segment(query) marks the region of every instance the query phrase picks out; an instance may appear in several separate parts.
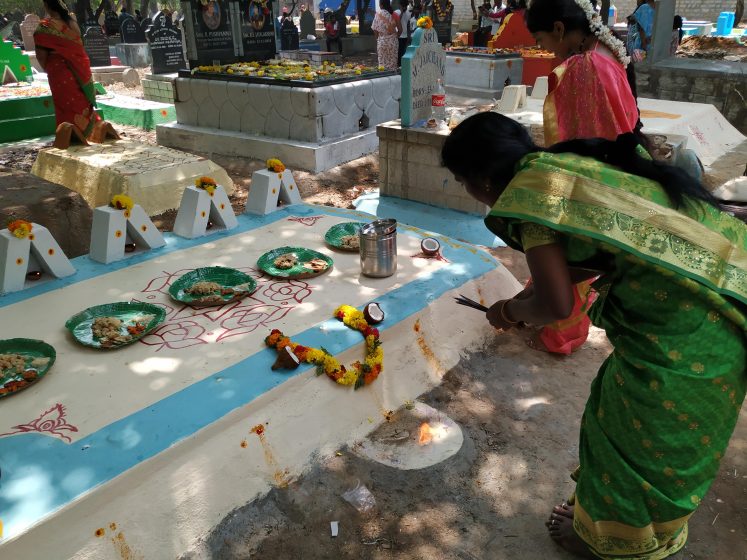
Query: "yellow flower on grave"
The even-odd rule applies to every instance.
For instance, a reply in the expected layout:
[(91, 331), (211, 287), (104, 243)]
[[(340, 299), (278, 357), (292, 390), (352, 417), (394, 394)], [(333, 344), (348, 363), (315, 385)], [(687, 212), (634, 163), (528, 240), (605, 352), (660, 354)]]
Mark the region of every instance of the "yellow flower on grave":
[(133, 199), (126, 195), (120, 194), (112, 197), (110, 204), (113, 208), (120, 210), (124, 210), (129, 211), (134, 207), (134, 203)]
[(233, 74), (234, 72), (235, 71), (231, 68), (229, 68), (225, 71), (229, 74)]
[(282, 173), (285, 169), (285, 167), (281, 160), (275, 158), (267, 159), (266, 165), (268, 170), (270, 170), (276, 173)]
[(378, 71), (384, 71), (385, 69), (386, 68), (382, 65), (380, 65), (377, 67)]
[(417, 21), (417, 26), (422, 28), (429, 29), (433, 27), (433, 23), (432, 19), (428, 16), (422, 16), (424, 17), (420, 17)]
[(8, 229), (13, 236), (19, 239), (24, 239), (28, 237), (31, 233), (33, 227), (31, 223), (27, 221), (23, 220), (14, 220), (8, 224)]
[(195, 180), (195, 186), (208, 192), (212, 196), (217, 186), (216, 182), (212, 177), (202, 176)]
[(260, 71), (257, 71), (257, 76), (259, 77), (263, 77), (265, 74), (266, 73), (262, 70), (258, 70)]
[(358, 69), (353, 72), (357, 75), (361, 75), (361, 73), (362, 73), (360, 69)]

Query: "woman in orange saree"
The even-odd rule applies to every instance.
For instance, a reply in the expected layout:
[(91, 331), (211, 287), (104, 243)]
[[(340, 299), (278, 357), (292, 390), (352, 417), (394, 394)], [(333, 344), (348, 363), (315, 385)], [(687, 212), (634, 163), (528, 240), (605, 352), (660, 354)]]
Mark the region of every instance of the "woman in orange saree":
[(55, 109), (56, 120), (58, 127), (64, 123), (70, 123), (79, 131), (81, 137), (88, 137), (99, 118), (95, 111), (95, 93), (89, 58), (84, 50), (79, 27), (61, 0), (43, 0), (48, 17), (41, 21), (34, 34), (37, 56), (40, 64), (47, 74)]
[[(567, 140), (599, 138), (614, 140), (622, 134), (638, 131), (639, 114), (626, 72), (627, 59), (624, 47), (600, 21), (589, 0), (534, 0), (526, 12), (527, 26), (541, 47), (554, 53), (563, 61), (549, 77), (549, 92), (543, 107), (545, 142), (548, 146)], [(581, 346), (587, 339), (590, 325), (586, 310), (593, 302), (595, 297), (590, 280), (574, 286), (574, 311), (568, 319), (545, 326), (529, 344), (533, 347), (555, 353), (568, 355)]]

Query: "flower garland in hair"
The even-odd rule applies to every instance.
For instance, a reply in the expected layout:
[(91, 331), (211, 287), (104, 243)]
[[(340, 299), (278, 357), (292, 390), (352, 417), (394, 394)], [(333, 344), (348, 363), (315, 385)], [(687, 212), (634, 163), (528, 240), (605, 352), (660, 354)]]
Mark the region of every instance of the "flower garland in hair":
[(622, 41), (616, 38), (608, 27), (603, 24), (600, 14), (598, 14), (589, 0), (574, 0), (577, 5), (583, 10), (589, 23), (591, 31), (601, 43), (605, 45), (626, 68), (630, 62), (630, 58)]
[(278, 329), (273, 329), (270, 334), (265, 340), (266, 345), (279, 351), (288, 346), (299, 360), (317, 366), (317, 375), (325, 374), (337, 383), (344, 386), (355, 385), (355, 389), (374, 382), (383, 369), (383, 349), (380, 342), (378, 329), (369, 326), (362, 312), (349, 305), (341, 305), (334, 313), (335, 317), (343, 321), (344, 325), (359, 331), (364, 336), (366, 343), (366, 356), (363, 363), (356, 361), (350, 368), (346, 368), (324, 348), (318, 348), (306, 347), (293, 342)]

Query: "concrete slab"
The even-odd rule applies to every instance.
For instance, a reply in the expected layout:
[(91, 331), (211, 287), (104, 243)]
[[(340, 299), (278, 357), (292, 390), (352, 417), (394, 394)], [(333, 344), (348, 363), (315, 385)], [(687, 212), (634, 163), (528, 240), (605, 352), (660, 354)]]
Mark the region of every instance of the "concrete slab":
[(97, 96), (97, 108), (104, 119), (119, 124), (134, 126), (147, 130), (153, 130), (158, 124), (175, 121), (177, 117), (173, 103), (165, 103), (110, 93), (104, 96)]
[(201, 176), (210, 176), (223, 186), (229, 194), (233, 192), (233, 182), (223, 169), (208, 159), (160, 146), (147, 145), (129, 139), (85, 146), (73, 146), (66, 150), (51, 148), (41, 150), (32, 169), (33, 174), (66, 187), (81, 194), (91, 207), (106, 206), (114, 194), (127, 194), (143, 207), (150, 216), (178, 207), (184, 189)]
[[(197, 543), (225, 514), (278, 486), (284, 486), (318, 460), (359, 439), (383, 421), (387, 412), (438, 384), (463, 355), (495, 335), (492, 328), (469, 313), (456, 312), (455, 293), (480, 294), (487, 302), (507, 297), (519, 290), (521, 285), (486, 252), (441, 236), (444, 255), (449, 261), (402, 258), (396, 275), (382, 280), (361, 277), (357, 254), (333, 253), (321, 241), (327, 228), (344, 221), (372, 219), (363, 213), (298, 204), (261, 218), (240, 215), (238, 229), (207, 240), (182, 240), (169, 235), (164, 248), (109, 265), (94, 264), (87, 258), (76, 259), (77, 276), (0, 298), (0, 321), (13, 321), (15, 335), (42, 338), (58, 350), (53, 370), (34, 388), (4, 401), (0, 445), (4, 463), (0, 496), (6, 540), (0, 545), (1, 556), (21, 560), (56, 558), (111, 560), (124, 557), (174, 558)], [(331, 316), (342, 302), (359, 307), (375, 299), (386, 310), (386, 320), (378, 326), (384, 350), (384, 371), (376, 382), (358, 391), (341, 387), (306, 366), (293, 371), (270, 371), (275, 355), (263, 342), (271, 328), (278, 328), (303, 345), (323, 346), (345, 364), (361, 357), (362, 337)], [(95, 352), (75, 345), (60, 326), (69, 316), (92, 304), (131, 299), (150, 301), (167, 309), (166, 323), (139, 343), (111, 352)], [(251, 298), (220, 308), (193, 311), (173, 304), (167, 295), (168, 285), (189, 268), (214, 264), (237, 267), (255, 276), (260, 287)], [(310, 281), (279, 282), (262, 275), (253, 268), (256, 257), (286, 239), (334, 255), (334, 270)], [(415, 254), (426, 232), (401, 224), (398, 241), (400, 254)], [(263, 425), (261, 438), (250, 432), (256, 425)]]
[(235, 131), (195, 126), (177, 123), (169, 123), (156, 126), (158, 143), (162, 145), (196, 152), (238, 156), (246, 156), (258, 159), (280, 158), (290, 168), (319, 172), (323, 171), (373, 152), (378, 148), (378, 139), (373, 129), (317, 143), (260, 136)]
[[(734, 149), (747, 139), (735, 128), (727, 120), (714, 106), (709, 104), (681, 102), (644, 98), (639, 98), (638, 103), (644, 128), (643, 133), (682, 136), (688, 137), (687, 147), (695, 152), (707, 170), (720, 158)], [(526, 125), (543, 125), (542, 109), (543, 100), (529, 98), (523, 111), (506, 114)]]

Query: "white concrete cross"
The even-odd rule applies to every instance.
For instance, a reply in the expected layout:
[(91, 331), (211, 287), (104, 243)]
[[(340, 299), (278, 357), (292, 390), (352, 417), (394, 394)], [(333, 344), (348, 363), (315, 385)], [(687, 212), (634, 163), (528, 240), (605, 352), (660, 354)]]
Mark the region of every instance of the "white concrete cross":
[(128, 242), (135, 243), (137, 252), (158, 248), (166, 244), (164, 237), (152, 222), (141, 206), (136, 204), (130, 211), (117, 209), (110, 206), (103, 206), (94, 209), (89, 256), (93, 260), (107, 264), (125, 258), (125, 246)]
[(207, 231), (208, 221), (212, 222), (213, 226), (211, 233), (222, 230), (229, 230), (239, 226), (225, 189), (218, 184), (212, 194), (205, 190), (194, 186), (189, 186), (184, 191), (174, 226), (173, 233), (182, 237), (191, 239), (205, 235)]
[(48, 229), (36, 223), (32, 223), (32, 232), (27, 238), (21, 239), (17, 238), (7, 229), (0, 231), (0, 293), (7, 293), (21, 290), (28, 287), (26, 276), (30, 270), (39, 270), (57, 278), (68, 276), (75, 273), (75, 269), (70, 262)]
[(281, 174), (267, 169), (255, 171), (252, 176), (252, 182), (246, 206), (245, 212), (250, 214), (265, 215), (277, 210), (279, 200), (286, 204), (296, 204), (302, 202), (298, 188), (291, 171), (286, 168)]

